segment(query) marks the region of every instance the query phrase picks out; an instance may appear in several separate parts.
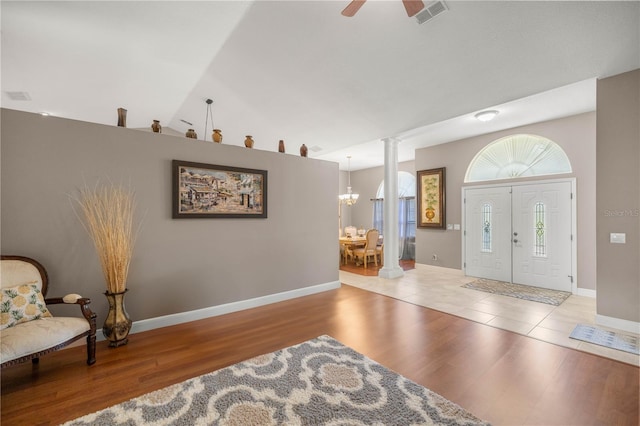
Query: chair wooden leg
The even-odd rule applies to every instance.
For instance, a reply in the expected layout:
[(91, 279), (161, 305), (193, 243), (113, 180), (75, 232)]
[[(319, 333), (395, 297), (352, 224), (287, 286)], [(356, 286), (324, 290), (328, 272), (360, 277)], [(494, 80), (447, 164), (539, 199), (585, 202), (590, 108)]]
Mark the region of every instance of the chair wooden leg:
[(91, 365), (95, 364), (96, 360), (95, 354), (96, 352), (96, 338), (95, 334), (90, 334), (92, 335), (87, 336), (87, 365)]
[(39, 359), (37, 356), (36, 358), (32, 358), (32, 364), (39, 364)]

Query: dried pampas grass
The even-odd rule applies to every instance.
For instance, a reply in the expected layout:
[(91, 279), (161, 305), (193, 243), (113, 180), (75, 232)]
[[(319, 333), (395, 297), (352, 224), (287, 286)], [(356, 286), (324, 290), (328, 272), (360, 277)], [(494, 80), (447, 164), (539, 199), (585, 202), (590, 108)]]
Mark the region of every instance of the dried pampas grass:
[(108, 293), (120, 293), (126, 291), (127, 278), (137, 230), (134, 230), (133, 218), (135, 209), (135, 193), (129, 188), (120, 185), (110, 184), (101, 186), (97, 185), (92, 188), (86, 186), (80, 190), (80, 196), (72, 199), (79, 205), (82, 215), (74, 208), (93, 241), (101, 264)]

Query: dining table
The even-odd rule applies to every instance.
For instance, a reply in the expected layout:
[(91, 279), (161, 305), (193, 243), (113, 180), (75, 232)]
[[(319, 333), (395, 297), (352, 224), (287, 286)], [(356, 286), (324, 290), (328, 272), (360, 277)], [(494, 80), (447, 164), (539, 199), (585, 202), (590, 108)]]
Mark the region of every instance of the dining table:
[(341, 247), (342, 260), (346, 266), (347, 262), (347, 248), (351, 249), (355, 247), (363, 247), (366, 243), (366, 236), (344, 236), (339, 238), (339, 243)]

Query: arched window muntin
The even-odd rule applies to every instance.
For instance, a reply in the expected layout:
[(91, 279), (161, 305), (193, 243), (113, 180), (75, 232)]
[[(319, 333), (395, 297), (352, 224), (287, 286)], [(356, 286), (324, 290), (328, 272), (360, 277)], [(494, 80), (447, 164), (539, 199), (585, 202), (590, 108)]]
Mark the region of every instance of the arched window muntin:
[(495, 140), (478, 152), (468, 166), (464, 181), (465, 183), (509, 179), (534, 176), (541, 176), (568, 173), (572, 172), (571, 164), (564, 150), (555, 142), (542, 136), (529, 134), (515, 134)]

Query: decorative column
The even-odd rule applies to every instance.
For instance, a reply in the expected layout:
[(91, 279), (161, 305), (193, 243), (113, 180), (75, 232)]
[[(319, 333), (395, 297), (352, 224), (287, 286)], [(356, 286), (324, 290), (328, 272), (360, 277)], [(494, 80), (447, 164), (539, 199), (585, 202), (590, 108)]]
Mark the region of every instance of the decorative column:
[(399, 139), (391, 138), (383, 139), (384, 145), (385, 160), (384, 167), (384, 227), (383, 231), (384, 251), (384, 265), (379, 272), (379, 277), (384, 278), (396, 278), (404, 275), (404, 271), (399, 265), (399, 256), (398, 207), (398, 149)]

